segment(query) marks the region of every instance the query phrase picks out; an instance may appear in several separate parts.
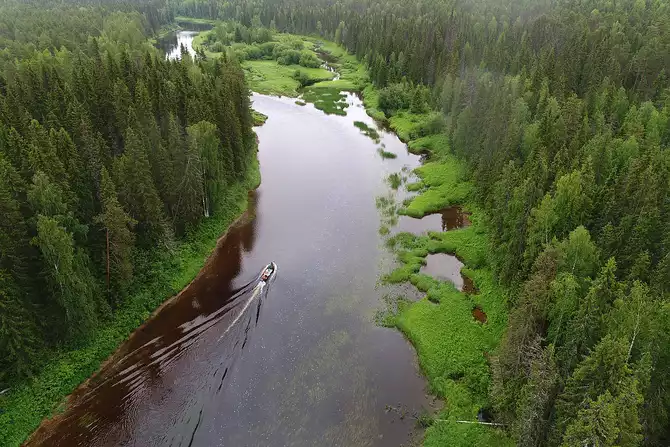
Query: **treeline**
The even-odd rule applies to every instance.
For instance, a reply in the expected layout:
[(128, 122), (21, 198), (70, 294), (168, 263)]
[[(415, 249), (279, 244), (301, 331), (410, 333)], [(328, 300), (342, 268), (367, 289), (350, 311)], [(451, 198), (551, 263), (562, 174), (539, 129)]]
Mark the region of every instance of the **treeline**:
[[(670, 442), (669, 400), (670, 354), (670, 224), (669, 178), (670, 110), (670, 10), (665, 2), (639, 1), (476, 2), (375, 0), (359, 1), (260, 0), (231, 2), (182, 2), (181, 12), (200, 13), (206, 11), (248, 24), (257, 16), (266, 27), (272, 21), (279, 30), (322, 34), (338, 41), (366, 61), (386, 113), (424, 112), (427, 105), (444, 113), (443, 131), (449, 135), (454, 151), (469, 161), (477, 192), (477, 201), (490, 219), (492, 262), (499, 280), (512, 290), (509, 328), (492, 362), (493, 382), (491, 397), (497, 418), (522, 446), (665, 446)], [(440, 127), (440, 120), (432, 120), (430, 132)]]
[(66, 3), (50, 0), (36, 0), (26, 1), (8, 0), (3, 3), (0, 18), (0, 58), (30, 57), (33, 50), (55, 50), (64, 47), (72, 50), (87, 42), (90, 37), (106, 36), (120, 43), (126, 43), (133, 47), (138, 45), (146, 40), (146, 36), (158, 32), (160, 27), (173, 21), (172, 9), (162, 0), (147, 1), (140, 3), (128, 1), (117, 1), (73, 0)]
[(116, 11), (110, 6), (55, 6), (45, 11), (18, 4), (0, 6), (0, 34), (9, 44), (0, 56), (0, 316), (0, 388), (33, 374), (52, 347), (80, 340), (109, 318), (134, 286), (134, 271), (149, 268), (153, 250), (170, 250), (175, 240), (185, 236), (205, 218), (221, 211), (227, 192), (242, 181), (256, 152), (248, 92), (240, 65), (224, 60), (194, 62), (186, 53), (180, 61), (168, 61), (145, 41), (153, 29), (144, 13)]

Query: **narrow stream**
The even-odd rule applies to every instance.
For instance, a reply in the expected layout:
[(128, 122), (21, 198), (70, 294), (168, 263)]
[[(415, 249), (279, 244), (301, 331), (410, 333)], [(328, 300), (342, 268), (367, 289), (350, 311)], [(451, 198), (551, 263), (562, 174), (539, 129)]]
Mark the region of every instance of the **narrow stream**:
[[(327, 116), (309, 104), (301, 108), (293, 99), (253, 95), (254, 108), (270, 118), (258, 131), (262, 185), (250, 195), (248, 217), (232, 229), (215, 251), (196, 281), (123, 345), (118, 361), (109, 364), (73, 397), (74, 406), (40, 429), (29, 445), (78, 446), (315, 446), (395, 446), (409, 443), (417, 426), (413, 416), (429, 405), (413, 349), (398, 331), (375, 326), (373, 316), (385, 291), (376, 286), (380, 268), (392, 262), (379, 235), (380, 220), (374, 197), (388, 193), (387, 174), (419, 166), (419, 157), (410, 154), (396, 136), (377, 128), (355, 95), (348, 95), (347, 117)], [(380, 147), (352, 124), (358, 120), (378, 129), (386, 149), (397, 154), (397, 159), (383, 160), (376, 150)], [(273, 283), (261, 291), (257, 286), (258, 273), (273, 259), (280, 267)], [(175, 45), (190, 45), (191, 33), (180, 31)]]

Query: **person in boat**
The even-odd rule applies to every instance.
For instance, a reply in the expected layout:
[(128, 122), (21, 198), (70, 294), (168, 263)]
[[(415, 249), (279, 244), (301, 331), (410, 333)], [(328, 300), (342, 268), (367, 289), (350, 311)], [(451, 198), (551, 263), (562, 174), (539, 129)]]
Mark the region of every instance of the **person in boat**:
[(261, 280), (264, 281), (268, 280), (269, 278), (272, 274), (274, 270), (274, 267), (271, 265), (269, 265), (264, 271), (261, 277)]

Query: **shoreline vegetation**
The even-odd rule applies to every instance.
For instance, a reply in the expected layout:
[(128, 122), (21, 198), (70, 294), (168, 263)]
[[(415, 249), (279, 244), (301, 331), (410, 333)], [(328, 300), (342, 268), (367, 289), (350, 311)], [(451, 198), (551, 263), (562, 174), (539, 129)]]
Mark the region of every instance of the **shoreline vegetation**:
[[(386, 238), (387, 247), (395, 253), (399, 266), (381, 278), (388, 284), (411, 283), (425, 296), (417, 302), (399, 296), (383, 313), (382, 324), (399, 329), (416, 349), (421, 369), (428, 380), (430, 391), (445, 402), (436, 415), (427, 415), (421, 418), (421, 424), (426, 427), (424, 446), (460, 446), (483, 445), (510, 446), (516, 445), (501, 428), (477, 423), (480, 413), (490, 411), (489, 389), (491, 380), (489, 358), (500, 342), (507, 324), (508, 290), (496, 281), (492, 269), (489, 247), (490, 243), (485, 214), (475, 203), (465, 163), (452, 153), (446, 134), (432, 123), (436, 117), (434, 113), (414, 113), (406, 110), (388, 117), (379, 109), (379, 94), (373, 86), (367, 86), (364, 92), (365, 104), (369, 114), (378, 120), (382, 118), (415, 155), (429, 155), (429, 160), (414, 171), (418, 178), (416, 182), (405, 184), (405, 189), (418, 193), (404, 204), (388, 207), (393, 213), (419, 219), (452, 206), (462, 206), (469, 214), (470, 226), (443, 232), (430, 232), (425, 235), (402, 233)], [(477, 293), (472, 294), (457, 290), (451, 282), (438, 280), (419, 271), (430, 254), (453, 254), (465, 265), (460, 272), (474, 283)], [(482, 310), (488, 319), (484, 324), (472, 317), (474, 309)]]

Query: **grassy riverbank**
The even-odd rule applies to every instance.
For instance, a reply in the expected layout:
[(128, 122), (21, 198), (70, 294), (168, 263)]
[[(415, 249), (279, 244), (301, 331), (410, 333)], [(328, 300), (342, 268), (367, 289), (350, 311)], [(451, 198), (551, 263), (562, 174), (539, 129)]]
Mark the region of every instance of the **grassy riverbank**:
[[(400, 329), (417, 349), (421, 368), (428, 378), (431, 391), (445, 401), (445, 407), (436, 417), (426, 433), (425, 445), (512, 445), (502, 431), (479, 425), (459, 423), (455, 421), (476, 421), (480, 409), (489, 407), (488, 392), (490, 377), (487, 355), (495, 349), (506, 326), (507, 319), (505, 291), (494, 281), (487, 258), (488, 248), (487, 231), (475, 210), (472, 215), (472, 227), (420, 236), (402, 233), (389, 239), (388, 243), (397, 255), (400, 265), (385, 278), (389, 283), (411, 282), (426, 296), (417, 302), (401, 300), (398, 304), (397, 313), (387, 319), (387, 323)], [(419, 272), (427, 255), (436, 253), (454, 254), (466, 265), (462, 272), (473, 281), (479, 293), (467, 294), (456, 289), (452, 283), (437, 280)], [(486, 313), (487, 321), (483, 324), (472, 317), (475, 307)]]
[(260, 185), (260, 170), (254, 153), (252, 167), (245, 181), (233, 189), (221, 208), (223, 212), (205, 221), (183, 241), (177, 243), (171, 251), (159, 250), (145, 256), (136, 270), (143, 273), (137, 275), (135, 290), (114, 314), (112, 318), (84, 340), (53, 353), (53, 357), (40, 372), (29, 381), (14, 389), (0, 403), (0, 446), (18, 446), (37, 428), (43, 419), (63, 409), (63, 399), (79, 385), (97, 371), (102, 363), (126, 340), (133, 331), (149, 318), (154, 310), (170, 297), (175, 295), (193, 280), (214, 248), (219, 237), (247, 209), (248, 191)]
[[(228, 22), (215, 22), (206, 22), (217, 27), (213, 29), (201, 32), (193, 41), (194, 48), (200, 49), (209, 57), (220, 57), (225, 51), (228, 56), (237, 58), (245, 71), (245, 75), (252, 91), (263, 94), (293, 97), (301, 96), (304, 101), (314, 104), (316, 108), (328, 114), (345, 115), (347, 105), (343, 91), (361, 92), (369, 81), (367, 71), (357, 59), (335, 43), (313, 36), (301, 36), (267, 31), (263, 38), (271, 37), (269, 41), (248, 43), (235, 41), (235, 24)], [(326, 62), (338, 73), (337, 80), (335, 73), (324, 68), (322, 63)], [(192, 21), (182, 17), (181, 21)]]
[[(225, 52), (230, 56), (238, 59), (244, 71), (251, 90), (262, 94), (297, 97), (301, 87), (324, 81), (331, 81), (335, 74), (319, 66), (317, 54), (315, 50), (316, 45), (313, 39), (303, 36), (296, 36), (280, 33), (272, 34), (271, 40), (265, 43), (264, 49), (271, 48), (261, 56), (258, 52), (262, 51), (258, 43), (250, 44), (239, 42), (229, 42), (223, 43), (220, 36), (225, 33), (222, 27), (227, 26), (225, 22), (208, 23), (214, 25), (219, 25), (220, 28), (201, 32), (194, 38), (193, 45), (195, 49), (202, 49), (207, 56), (212, 58), (219, 57)], [(282, 48), (294, 55), (296, 51), (303, 57), (297, 56), (295, 61), (306, 60), (311, 62), (304, 65), (297, 63), (284, 63), (292, 61), (287, 58), (281, 63), (277, 60), (283, 52), (277, 48)]]
[[(434, 113), (413, 114), (403, 111), (387, 120), (390, 126), (415, 154), (430, 154), (430, 161), (414, 171), (420, 180), (406, 185), (407, 190), (420, 192), (398, 209), (397, 213), (419, 218), (453, 205), (462, 205), (470, 211), (471, 226), (446, 232), (431, 232), (426, 235), (401, 233), (389, 238), (386, 243), (396, 255), (400, 265), (383, 278), (388, 283), (410, 282), (425, 294), (424, 299), (414, 302), (400, 298), (394, 313), (386, 317), (385, 323), (402, 331), (416, 348), (421, 368), (428, 378), (431, 391), (445, 401), (445, 406), (436, 416), (427, 418), (430, 424), (423, 441), (426, 446), (514, 445), (504, 431), (488, 426), (458, 422), (463, 421), (476, 422), (479, 410), (489, 408), (488, 393), (490, 378), (488, 355), (496, 349), (507, 324), (507, 292), (495, 281), (489, 260), (489, 239), (484, 217), (472, 200), (472, 187), (465, 164), (451, 153), (446, 134), (427, 132), (436, 117)], [(461, 272), (473, 281), (478, 293), (470, 294), (459, 291), (451, 282), (441, 281), (420, 272), (428, 254), (454, 254), (465, 266)], [(378, 93), (372, 86), (365, 89), (365, 103), (369, 113), (377, 119), (386, 118), (378, 106)], [(481, 323), (473, 317), (475, 307), (486, 313), (486, 323)]]

